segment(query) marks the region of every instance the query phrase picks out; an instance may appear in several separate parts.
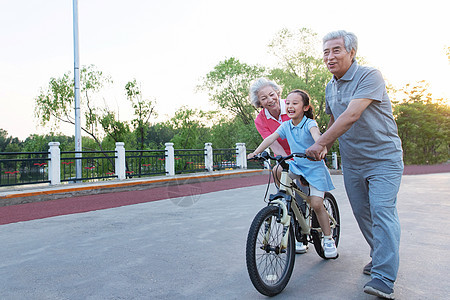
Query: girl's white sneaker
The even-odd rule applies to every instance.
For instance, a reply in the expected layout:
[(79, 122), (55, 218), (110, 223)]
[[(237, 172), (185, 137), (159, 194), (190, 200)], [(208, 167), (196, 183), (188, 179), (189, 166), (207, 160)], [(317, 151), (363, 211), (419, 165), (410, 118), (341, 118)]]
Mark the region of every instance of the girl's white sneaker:
[(335, 243), (333, 239), (324, 239), (323, 243), (324, 255), (327, 258), (336, 258), (338, 255), (337, 249)]

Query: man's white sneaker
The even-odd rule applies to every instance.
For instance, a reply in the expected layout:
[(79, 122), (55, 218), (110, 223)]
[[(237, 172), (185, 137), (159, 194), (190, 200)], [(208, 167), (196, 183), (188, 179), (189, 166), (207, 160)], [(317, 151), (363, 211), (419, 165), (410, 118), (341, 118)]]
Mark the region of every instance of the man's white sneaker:
[(303, 254), (307, 252), (308, 246), (303, 244), (303, 243), (296, 241), (296, 253), (299, 254)]
[(324, 255), (327, 258), (337, 258), (338, 254), (335, 243), (333, 239), (324, 239), (323, 243)]

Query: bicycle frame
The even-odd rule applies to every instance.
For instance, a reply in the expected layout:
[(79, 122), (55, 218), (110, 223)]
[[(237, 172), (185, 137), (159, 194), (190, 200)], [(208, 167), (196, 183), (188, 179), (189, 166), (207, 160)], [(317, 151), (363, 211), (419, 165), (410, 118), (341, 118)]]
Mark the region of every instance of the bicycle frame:
[[(253, 156), (257, 159), (267, 161), (274, 158), (282, 169), (280, 179), (280, 186), (277, 192), (270, 195), (266, 206), (259, 211), (250, 225), (246, 246), (246, 262), (249, 275), (253, 285), (262, 294), (268, 296), (274, 296), (282, 292), (288, 283), (294, 267), (296, 256), (296, 241), (305, 244), (311, 243), (320, 257), (324, 259), (334, 259), (338, 257), (328, 257), (323, 245), (324, 234), (320, 227), (319, 220), (310, 203), (308, 192), (303, 192), (299, 183), (308, 185), (300, 177), (300, 183), (293, 182), (297, 179), (289, 177), (289, 165), (287, 160), (294, 157), (309, 158), (303, 153), (292, 153), (286, 157), (280, 156), (273, 157), (267, 151), (260, 154), (249, 156), (250, 160)], [(325, 191), (323, 203), (325, 209), (330, 219), (331, 233), (337, 247), (339, 241), (340, 227), (338, 223), (340, 219), (338, 206), (335, 197), (330, 193)], [(303, 202), (297, 203), (300, 196), (306, 202), (306, 210), (303, 206)], [(267, 185), (266, 196), (270, 185), (270, 180)]]
[[(311, 212), (306, 216), (301, 212), (294, 195), (299, 195), (302, 199), (306, 200), (308, 204), (307, 210), (312, 210), (309, 206), (308, 195), (301, 191), (289, 176), (288, 173), (285, 162), (280, 164), (283, 168), (281, 174), (279, 192), (270, 196), (268, 205), (279, 205), (282, 210), (282, 216), (279, 223), (283, 224), (283, 232), (284, 234), (281, 243), (281, 249), (287, 249), (287, 244), (289, 232), (289, 228), (291, 221), (291, 216), (288, 212), (292, 210), (294, 217), (300, 225), (302, 235), (310, 235), (312, 230), (319, 232), (323, 232), (320, 227), (316, 228), (311, 228)], [(333, 216), (328, 212), (327, 212), (332, 223), (330, 227), (333, 230), (337, 225), (337, 223)], [(287, 204), (280, 200), (282, 198), (286, 199)], [(269, 232), (265, 234), (271, 233)]]
[[(291, 216), (288, 211), (292, 210), (294, 217), (300, 225), (301, 229), (301, 233), (309, 235), (311, 231), (310, 220), (310, 214), (308, 214), (307, 220), (298, 206), (296, 201), (292, 201), (292, 199), (295, 199), (295, 193), (298, 193), (302, 198), (306, 200), (308, 196), (299, 189), (295, 188), (293, 180), (289, 176), (287, 171), (283, 170), (281, 174), (279, 193), (275, 194), (271, 194), (268, 205), (279, 205), (282, 211), (282, 216), (280, 219), (280, 223), (283, 224), (283, 237), (281, 241), (281, 249), (286, 249), (288, 240), (290, 223), (291, 223)], [(286, 203), (281, 200), (279, 200), (285, 198), (287, 203)], [(266, 236), (270, 234), (270, 232), (266, 232)]]

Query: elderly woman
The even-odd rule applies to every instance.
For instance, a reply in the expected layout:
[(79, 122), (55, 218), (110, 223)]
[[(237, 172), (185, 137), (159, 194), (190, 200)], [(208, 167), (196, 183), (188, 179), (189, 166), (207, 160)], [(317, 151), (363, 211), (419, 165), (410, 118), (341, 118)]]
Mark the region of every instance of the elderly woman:
[[(265, 78), (258, 78), (250, 85), (250, 99), (252, 104), (257, 108), (262, 108), (255, 120), (255, 125), (258, 131), (261, 135), (263, 139), (274, 133), (281, 123), (289, 119), (286, 113), (285, 105), (285, 101), (280, 98), (282, 89), (274, 82)], [(279, 139), (270, 146), (275, 155), (280, 155), (285, 156), (290, 154), (290, 149), (286, 139)]]
[[(265, 78), (258, 78), (250, 85), (250, 99), (252, 104), (257, 108), (262, 108), (255, 120), (255, 125), (258, 131), (261, 135), (263, 139), (274, 133), (281, 123), (290, 119), (287, 114), (285, 100), (280, 99), (282, 90), (281, 87), (274, 82)], [(270, 147), (274, 154), (277, 155), (288, 156), (291, 152), (287, 140), (285, 139), (278, 138)], [(296, 241), (296, 253), (302, 254), (307, 252), (308, 247), (301, 243)]]

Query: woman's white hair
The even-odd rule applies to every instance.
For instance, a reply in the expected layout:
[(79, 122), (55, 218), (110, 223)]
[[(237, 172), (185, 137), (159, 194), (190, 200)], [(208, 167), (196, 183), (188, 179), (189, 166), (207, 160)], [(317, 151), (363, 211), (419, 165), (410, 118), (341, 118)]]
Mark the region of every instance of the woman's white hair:
[(271, 86), (278, 95), (281, 96), (282, 88), (277, 84), (275, 82), (263, 77), (262, 77), (253, 81), (251, 85), (250, 84), (249, 94), (250, 100), (253, 106), (257, 108), (261, 108), (261, 104), (258, 98), (258, 94), (261, 89), (267, 86)]

